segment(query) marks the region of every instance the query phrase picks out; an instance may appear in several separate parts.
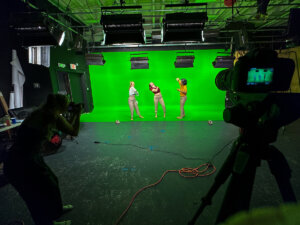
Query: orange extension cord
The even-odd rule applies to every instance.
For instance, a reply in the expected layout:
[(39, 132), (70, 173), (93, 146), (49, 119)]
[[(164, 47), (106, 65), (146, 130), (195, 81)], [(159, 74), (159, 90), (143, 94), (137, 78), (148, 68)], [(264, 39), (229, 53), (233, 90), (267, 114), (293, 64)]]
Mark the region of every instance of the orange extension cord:
[[(159, 184), (163, 179), (167, 173), (172, 172), (178, 172), (180, 176), (184, 177), (185, 178), (191, 178), (208, 176), (212, 174), (216, 171), (216, 167), (213, 165), (209, 163), (205, 163), (196, 168), (183, 168), (179, 170), (168, 170), (164, 172), (162, 176), (157, 182), (146, 186), (137, 191), (133, 196), (128, 206), (123, 212), (115, 224), (116, 225), (118, 225), (126, 214), (132, 205), (134, 201), (138, 194), (147, 189), (151, 187), (153, 187)], [(200, 168), (204, 168), (203, 169), (199, 171)], [(186, 175), (189, 174), (191, 175)]]

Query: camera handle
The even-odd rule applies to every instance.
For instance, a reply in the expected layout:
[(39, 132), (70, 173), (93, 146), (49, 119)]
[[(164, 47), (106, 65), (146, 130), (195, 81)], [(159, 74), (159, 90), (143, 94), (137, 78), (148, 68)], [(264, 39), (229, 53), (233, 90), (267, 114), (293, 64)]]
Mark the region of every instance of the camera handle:
[(249, 206), (256, 172), (256, 167), (260, 166), (261, 160), (267, 160), (271, 172), (275, 178), (284, 202), (296, 202), (296, 198), (290, 182), (291, 174), (290, 168), (283, 154), (275, 147), (263, 142), (264, 139), (258, 136), (267, 131), (254, 129), (250, 130), (245, 129), (234, 143), (230, 153), (217, 175), (213, 184), (205, 197), (202, 198), (202, 201), (196, 213), (188, 225), (194, 225), (202, 212), (206, 206), (211, 204), (214, 195), (222, 184), (224, 184), (231, 174), (232, 175), (224, 197), (222, 205), (216, 220), (216, 224), (223, 222), (230, 216), (242, 210), (248, 210)]

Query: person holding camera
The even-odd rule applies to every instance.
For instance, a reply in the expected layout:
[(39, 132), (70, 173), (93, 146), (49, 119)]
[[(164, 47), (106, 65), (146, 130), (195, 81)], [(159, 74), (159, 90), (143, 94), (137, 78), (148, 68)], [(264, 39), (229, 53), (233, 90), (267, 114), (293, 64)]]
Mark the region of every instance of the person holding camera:
[(184, 107), (187, 97), (186, 98), (187, 92), (187, 81), (186, 79), (182, 79), (176, 78), (176, 79), (179, 83), (180, 87), (181, 88), (176, 90), (180, 92), (180, 109), (181, 113), (179, 117), (177, 117), (177, 119), (181, 119), (185, 117), (185, 114)]
[(72, 117), (70, 122), (65, 119), (62, 114), (68, 112), (69, 104), (67, 96), (58, 94), (49, 94), (46, 103), (34, 111), (26, 118), (18, 129), (16, 141), (11, 148), (4, 163), (4, 173), (8, 180), (18, 192), (25, 202), (36, 225), (67, 225), (72, 224), (70, 220), (59, 222), (55, 221), (63, 214), (74, 207), (70, 205), (63, 206), (59, 186), (58, 179), (54, 173), (45, 162), (40, 152), (44, 143), (48, 141), (51, 136), (51, 130), (56, 129), (73, 136), (77, 136), (79, 131), (80, 115), (82, 108), (80, 104), (73, 104), (71, 108)]
[(128, 101), (131, 113), (131, 120), (133, 120), (133, 116), (134, 110), (135, 108), (136, 112), (140, 118), (145, 118), (140, 114), (139, 110), (135, 96), (136, 95), (138, 96), (139, 95), (137, 91), (134, 87), (135, 83), (132, 81), (130, 82), (129, 93), (129, 97)]
[(153, 82), (150, 82), (149, 86), (149, 90), (153, 92), (154, 94), (155, 113), (155, 118), (157, 118), (158, 102), (160, 103), (163, 109), (164, 113), (164, 119), (166, 116), (166, 110), (164, 101), (162, 97), (162, 95), (160, 91), (160, 88), (156, 86), (155, 86)]

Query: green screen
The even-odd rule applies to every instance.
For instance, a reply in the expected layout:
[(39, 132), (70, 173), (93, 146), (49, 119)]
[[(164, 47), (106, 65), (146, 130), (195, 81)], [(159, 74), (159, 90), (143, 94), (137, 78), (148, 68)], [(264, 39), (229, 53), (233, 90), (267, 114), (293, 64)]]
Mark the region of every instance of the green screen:
[(255, 85), (262, 84), (267, 85), (271, 83), (273, 76), (273, 68), (251, 68), (248, 73), (248, 76), (247, 85)]
[[(180, 96), (178, 91), (179, 85), (175, 78), (183, 78), (187, 79), (187, 100), (185, 106), (185, 112), (186, 116), (184, 120), (194, 121), (203, 120), (221, 120), (224, 107), (225, 96), (225, 92), (218, 90), (215, 84), (215, 78), (220, 69), (213, 68), (212, 63), (215, 60), (217, 53), (225, 50), (194, 50), (193, 54), (195, 57), (193, 68), (175, 68), (174, 64), (176, 56), (191, 55), (191, 53), (184, 54), (182, 50), (174, 51), (159, 51), (137, 52), (116, 52), (102, 53), (106, 62), (104, 66), (89, 66), (94, 108), (92, 113), (82, 115), (81, 121), (85, 122), (126, 121), (130, 121), (130, 111), (128, 103), (129, 89), (130, 80), (135, 82), (135, 87), (140, 94), (136, 97), (141, 115), (145, 117), (144, 119), (138, 118), (135, 112), (134, 121), (151, 121), (158, 120), (177, 121), (176, 117), (180, 115)], [(154, 95), (149, 89), (150, 81), (160, 88), (166, 107), (166, 117), (164, 120), (162, 107), (158, 104), (158, 118), (154, 118)], [(148, 57), (149, 61), (149, 69), (136, 69), (132, 70), (130, 60), (131, 56), (136, 56)]]

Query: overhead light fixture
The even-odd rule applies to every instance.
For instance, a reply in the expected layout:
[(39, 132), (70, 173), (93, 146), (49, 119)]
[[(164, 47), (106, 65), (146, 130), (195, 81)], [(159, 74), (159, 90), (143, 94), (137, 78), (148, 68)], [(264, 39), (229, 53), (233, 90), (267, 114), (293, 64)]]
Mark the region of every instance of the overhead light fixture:
[(194, 63), (195, 56), (191, 55), (189, 56), (177, 56), (175, 63), (174, 61), (175, 68), (189, 68), (193, 67), (193, 63)]
[(12, 15), (9, 22), (12, 29), (18, 36), (20, 41), (23, 46), (45, 46), (58, 45), (62, 45), (65, 37), (65, 32), (61, 29), (59, 25), (53, 22), (49, 22), (41, 13), (17, 13)]
[(202, 29), (201, 34), (202, 42), (204, 42), (205, 41), (204, 32)]
[(124, 44), (129, 43), (131, 44), (136, 43), (145, 44), (145, 32), (143, 26), (144, 21), (141, 14), (119, 14), (115, 15), (102, 15), (101, 19), (101, 23), (105, 36), (104, 45), (117, 44)]
[(205, 23), (208, 19), (207, 12), (197, 12), (195, 13), (177, 13), (167, 14), (163, 21), (163, 42), (199, 42), (203, 41), (203, 34), (202, 32), (204, 28)]
[(87, 65), (104, 65), (106, 61), (105, 62), (104, 58), (102, 54), (86, 54), (85, 56)]
[(235, 57), (231, 56), (217, 56), (215, 60), (215, 61), (212, 62), (214, 68), (232, 68), (233, 66)]
[(162, 35), (161, 31), (152, 31), (151, 36), (152, 45), (153, 44), (161, 44), (162, 36)]
[(63, 43), (65, 39), (65, 31), (63, 31), (60, 37), (59, 41), (59, 45), (60, 47)]
[(131, 69), (149, 69), (149, 61), (148, 57), (131, 57), (130, 62), (131, 60)]

